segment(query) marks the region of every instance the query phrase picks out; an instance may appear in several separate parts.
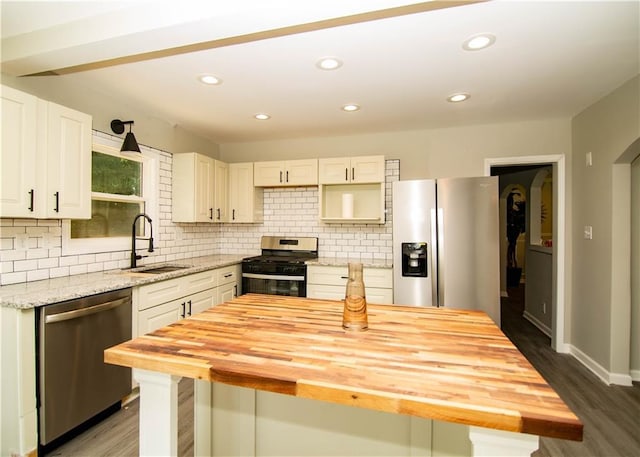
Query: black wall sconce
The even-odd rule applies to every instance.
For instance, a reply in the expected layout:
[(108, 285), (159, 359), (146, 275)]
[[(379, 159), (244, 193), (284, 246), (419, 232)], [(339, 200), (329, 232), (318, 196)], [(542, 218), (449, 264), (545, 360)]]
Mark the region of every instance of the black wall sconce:
[(123, 121), (116, 119), (111, 121), (111, 128), (114, 133), (118, 134), (122, 134), (124, 131), (124, 126), (128, 124), (129, 126), (129, 131), (126, 135), (123, 144), (121, 148), (121, 152), (125, 154), (129, 153), (132, 154), (140, 154), (141, 152), (138, 144), (133, 133), (131, 131), (131, 126), (134, 122), (133, 120), (127, 121)]

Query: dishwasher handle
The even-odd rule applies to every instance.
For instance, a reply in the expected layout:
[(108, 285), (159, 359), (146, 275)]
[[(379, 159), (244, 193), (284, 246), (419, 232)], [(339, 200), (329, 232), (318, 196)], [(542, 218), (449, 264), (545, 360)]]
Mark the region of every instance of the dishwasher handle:
[(45, 324), (60, 322), (74, 319), (113, 309), (129, 302), (129, 297), (127, 297), (103, 303), (89, 307), (65, 312), (48, 315), (45, 318)]

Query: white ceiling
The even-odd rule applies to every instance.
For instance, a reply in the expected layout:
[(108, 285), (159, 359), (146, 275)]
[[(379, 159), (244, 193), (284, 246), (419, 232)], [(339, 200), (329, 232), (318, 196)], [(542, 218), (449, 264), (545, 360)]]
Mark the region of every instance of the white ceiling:
[[(428, 128), (558, 117), (571, 117), (640, 72), (640, 1), (493, 1), (452, 7), (453, 2), (416, 2), (397, 0), (327, 0), (315, 3), (286, 0), (241, 0), (206, 2), (184, 0), (167, 2), (136, 1), (120, 2), (2, 2), (2, 73), (22, 75), (53, 71), (60, 75), (37, 78), (64, 78), (81, 85), (91, 85), (117, 98), (127, 99), (155, 116), (220, 143)], [(496, 43), (483, 51), (464, 51), (462, 41), (483, 31), (496, 35)], [(345, 64), (337, 71), (320, 71), (315, 65), (318, 58), (329, 55), (339, 57)], [(214, 73), (224, 81), (220, 86), (204, 86), (195, 79), (202, 73)], [(470, 93), (470, 100), (455, 105), (446, 101), (446, 96), (459, 91)], [(339, 110), (346, 103), (359, 103), (363, 109), (352, 114)], [(251, 116), (264, 111), (273, 117), (267, 121), (257, 121)], [(166, 57), (157, 57), (162, 49), (171, 49)]]

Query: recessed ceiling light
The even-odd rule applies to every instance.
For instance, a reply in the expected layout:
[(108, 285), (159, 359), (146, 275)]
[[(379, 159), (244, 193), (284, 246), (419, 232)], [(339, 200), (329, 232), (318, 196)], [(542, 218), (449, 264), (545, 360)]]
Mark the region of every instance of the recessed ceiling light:
[(266, 120), (270, 119), (271, 116), (265, 113), (259, 113), (254, 115), (254, 118), (258, 120)]
[(209, 85), (218, 85), (222, 83), (221, 79), (213, 75), (209, 74), (203, 74), (198, 77), (198, 79), (201, 83)]
[(337, 69), (342, 66), (342, 61), (334, 57), (324, 57), (317, 61), (316, 66), (323, 70), (333, 70)]
[(463, 49), (471, 51), (483, 49), (492, 45), (495, 43), (496, 38), (494, 35), (486, 33), (475, 35), (467, 39), (462, 45)]
[(344, 104), (341, 109), (344, 111), (349, 112), (354, 112), (360, 110), (360, 106), (357, 104)]
[(470, 95), (466, 93), (458, 93), (450, 95), (447, 99), (447, 101), (455, 103), (464, 101), (469, 99)]

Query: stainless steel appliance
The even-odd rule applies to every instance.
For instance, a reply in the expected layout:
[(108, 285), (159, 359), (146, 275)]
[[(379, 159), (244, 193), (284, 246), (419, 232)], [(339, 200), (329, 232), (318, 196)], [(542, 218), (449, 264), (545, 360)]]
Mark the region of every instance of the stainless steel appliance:
[(318, 239), (309, 237), (285, 238), (269, 236), (262, 236), (261, 241), (261, 247), (262, 255), (243, 259), (242, 264), (242, 293), (257, 293), (306, 297), (307, 269), (305, 262), (318, 257)]
[(440, 306), (465, 309), (478, 309), (486, 312), (496, 323), (500, 324), (498, 177), (480, 177), (476, 178), (452, 178), (433, 180), (420, 180), (398, 181), (393, 183), (393, 252), (394, 274), (394, 303), (419, 306)]
[(38, 311), (38, 359), (39, 442), (42, 450), (54, 447), (66, 438), (69, 432), (111, 407), (117, 410), (121, 400), (131, 392), (131, 369), (104, 363), (104, 349), (131, 339), (132, 318), (131, 289), (128, 288), (41, 307)]

